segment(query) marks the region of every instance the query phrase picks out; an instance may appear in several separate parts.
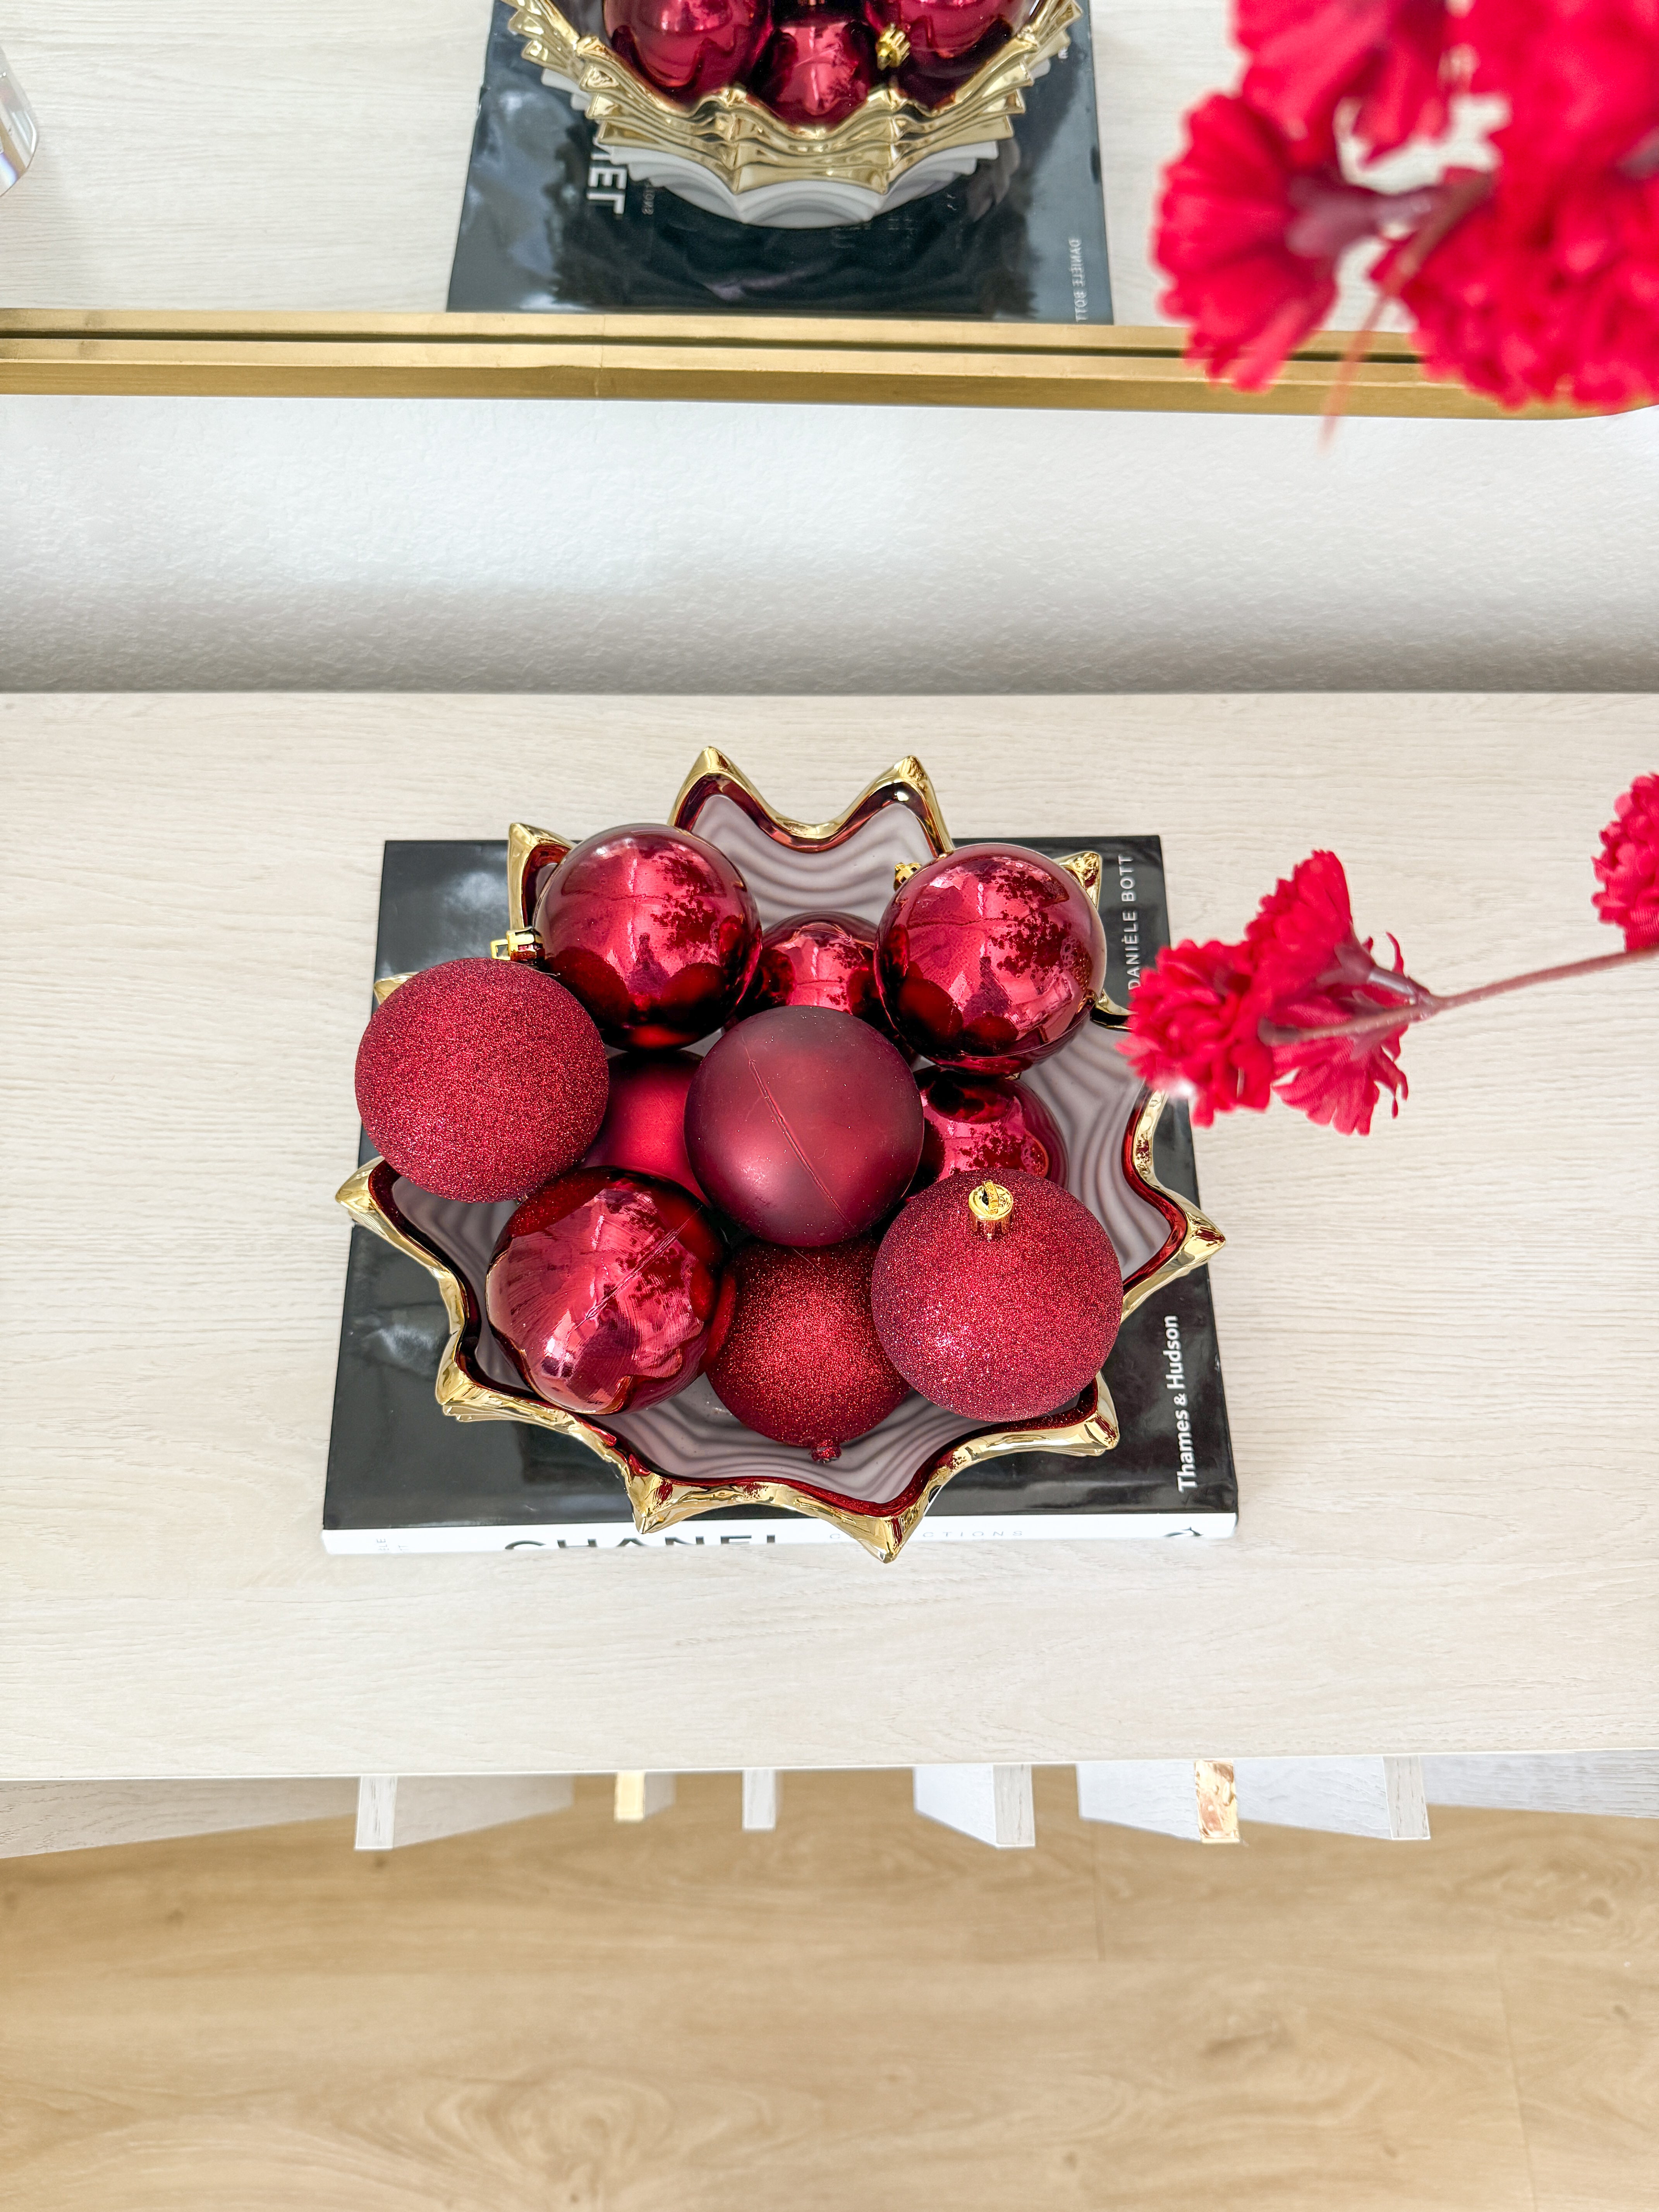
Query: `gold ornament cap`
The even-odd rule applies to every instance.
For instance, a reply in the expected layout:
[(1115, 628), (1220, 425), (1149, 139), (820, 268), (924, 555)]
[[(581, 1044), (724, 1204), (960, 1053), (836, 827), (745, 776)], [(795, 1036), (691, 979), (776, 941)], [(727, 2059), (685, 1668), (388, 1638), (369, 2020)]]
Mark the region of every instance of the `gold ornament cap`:
[(969, 1210), (988, 1240), (999, 1236), (1014, 1211), (1014, 1200), (1012, 1194), (1001, 1184), (988, 1180), (975, 1187), (969, 1194), (968, 1201)]
[(878, 65), (883, 70), (894, 70), (902, 66), (910, 54), (910, 43), (905, 32), (896, 25), (890, 24), (881, 33), (876, 45), (876, 54)]

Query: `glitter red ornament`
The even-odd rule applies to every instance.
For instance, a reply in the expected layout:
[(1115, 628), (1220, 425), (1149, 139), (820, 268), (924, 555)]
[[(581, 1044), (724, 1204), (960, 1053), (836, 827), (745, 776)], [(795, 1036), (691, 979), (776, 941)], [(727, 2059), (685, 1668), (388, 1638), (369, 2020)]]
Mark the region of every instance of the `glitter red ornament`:
[(916, 1078), (926, 1124), (921, 1158), (912, 1188), (919, 1190), (956, 1173), (967, 1173), (980, 1180), (1011, 1169), (1063, 1183), (1067, 1165), (1064, 1140), (1053, 1117), (1036, 1093), (1017, 1079), (975, 1077), (951, 1069), (927, 1068)]
[(896, 1042), (878, 992), (875, 974), (877, 933), (873, 925), (856, 915), (836, 911), (795, 913), (765, 931), (753, 978), (733, 1019), (739, 1020), (783, 1005), (820, 1006), (854, 1015)]
[(610, 1064), (610, 1098), (600, 1131), (582, 1160), (585, 1166), (611, 1165), (667, 1179), (703, 1197), (684, 1147), (685, 1098), (700, 1063), (692, 1054), (683, 1053), (623, 1055)]
[(871, 1316), (870, 1285), (878, 1241), (871, 1236), (817, 1249), (793, 1249), (754, 1241), (738, 1248), (728, 1267), (735, 1294), (731, 1325), (707, 1370), (710, 1384), (723, 1403), (747, 1426), (781, 1443), (808, 1448), (820, 1463), (836, 1459), (842, 1444), (875, 1428), (905, 1397), (908, 1387), (882, 1351)]
[(606, 34), (617, 52), (659, 90), (687, 104), (744, 76), (764, 42), (769, 26), (769, 10), (764, 0), (605, 0), (603, 16)]
[(356, 1098), (362, 1123), (377, 1151), (403, 1176), (440, 1197), (465, 1203), (520, 1198), (579, 1159), (599, 1126), (606, 1103), (606, 1060), (593, 1023), (571, 994), (552, 978), (526, 967), (483, 957), (447, 962), (409, 978), (377, 1007), (362, 1039), (356, 1062)]
[(714, 1220), (685, 1191), (666, 1182), (606, 1168), (582, 1168), (545, 1186), (514, 1212), (500, 1236), (486, 1276), (486, 1308), (492, 1328), (510, 1351), (531, 1389), (550, 1403), (585, 1417), (612, 1415), (668, 1397), (694, 1380), (721, 1333), (717, 1317), (725, 1246)]
[(582, 842), (540, 878), (532, 919), (544, 965), (586, 1006), (607, 1042), (636, 1049), (672, 1049), (706, 1036), (729, 1018), (748, 986), (758, 952), (761, 927), (755, 902), (735, 865), (718, 848), (687, 832), (643, 823), (611, 829)]
[(1118, 1259), (1105, 1230), (1081, 1202), (1057, 1184), (1011, 1170), (990, 1183), (957, 1174), (918, 1194), (903, 1207), (882, 1241), (872, 1277), (872, 1312), (883, 1350), (912, 1386), (934, 1402), (967, 1418), (992, 1422), (1035, 1419), (1073, 1401), (1089, 1385), (1112, 1347), (1121, 1319), (1122, 1290)]
[(1057, 863), (1025, 848), (987, 845), (963, 848), (921, 867), (896, 890), (879, 924), (877, 974), (883, 1002), (902, 1042), (927, 1059), (982, 1074), (1014, 1075), (1060, 1048), (1085, 1020), (1105, 978), (1106, 945), (1099, 915), (1079, 881)]
[(705, 1055), (688, 1098), (684, 1128), (689, 1158), (705, 1193), (732, 1218), (769, 1243), (825, 1247), (862, 1234), (899, 1202), (921, 1158), (924, 1121), (915, 1081), (899, 1050), (853, 1016), (819, 1007), (787, 1006), (760, 1014), (737, 1025)]

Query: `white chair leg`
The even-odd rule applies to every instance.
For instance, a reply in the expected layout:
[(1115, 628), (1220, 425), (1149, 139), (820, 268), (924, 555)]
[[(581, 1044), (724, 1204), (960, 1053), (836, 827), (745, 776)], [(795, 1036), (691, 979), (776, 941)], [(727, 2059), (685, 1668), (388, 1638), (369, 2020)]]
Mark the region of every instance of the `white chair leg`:
[(1030, 1765), (919, 1765), (913, 1770), (915, 1808), (918, 1813), (999, 1849), (1034, 1847), (1036, 1832)]
[(1171, 1835), (1185, 1840), (1211, 1843), (1236, 1843), (1239, 1840), (1232, 1766), (1223, 1761), (1171, 1761), (1085, 1762), (1076, 1766), (1079, 1815), (1083, 1819)]
[(615, 1783), (614, 1818), (618, 1822), (639, 1822), (672, 1807), (675, 1801), (675, 1776), (671, 1772), (641, 1771), (617, 1771)]
[(117, 1782), (24, 1781), (0, 1784), (0, 1858), (235, 1831), (349, 1815), (356, 1789), (349, 1779), (190, 1781), (137, 1780)]
[(1421, 1761), (1426, 1799), (1430, 1804), (1498, 1809), (1553, 1811), (1659, 1820), (1659, 1751), (1605, 1754), (1559, 1754), (1426, 1757)]
[(742, 1826), (746, 1831), (773, 1831), (777, 1826), (781, 1780), (778, 1770), (746, 1769), (743, 1771)]
[(386, 1851), (568, 1809), (573, 1800), (573, 1778), (565, 1775), (445, 1778), (380, 1776), (362, 1778), (359, 1784), (356, 1849)]
[(1413, 1757), (1358, 1757), (1239, 1760), (1236, 1768), (1239, 1811), (1243, 1820), (1393, 1840), (1429, 1840), (1429, 1830), (1421, 1762)]

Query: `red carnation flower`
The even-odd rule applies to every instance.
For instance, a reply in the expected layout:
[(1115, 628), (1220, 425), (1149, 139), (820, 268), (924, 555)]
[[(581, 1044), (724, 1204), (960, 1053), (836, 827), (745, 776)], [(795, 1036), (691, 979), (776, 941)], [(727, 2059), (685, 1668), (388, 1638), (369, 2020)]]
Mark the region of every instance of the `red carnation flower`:
[(1640, 776), (1618, 800), (1614, 820), (1604, 830), (1594, 868), (1602, 888), (1594, 895), (1594, 906), (1602, 920), (1623, 930), (1627, 950), (1659, 945), (1659, 773)]
[(1191, 325), (1190, 356), (1204, 362), (1212, 379), (1227, 374), (1240, 390), (1260, 389), (1269, 381), (1291, 350), (1322, 322), (1334, 300), (1336, 263), (1347, 246), (1376, 231), (1385, 198), (1343, 179), (1328, 133), (1293, 145), (1282, 131), (1236, 96), (1216, 95), (1203, 102), (1188, 118), (1188, 143), (1165, 173), (1154, 247), (1156, 260), (1173, 280), (1160, 302), (1164, 312)]
[[(1393, 969), (1382, 968), (1354, 933), (1346, 875), (1335, 854), (1317, 851), (1265, 897), (1241, 945), (1186, 943), (1162, 955), (1134, 994), (1124, 1050), (1145, 1080), (1190, 1098), (1194, 1121), (1206, 1127), (1218, 1111), (1265, 1108), (1274, 1091), (1287, 1103), (1345, 1133), (1369, 1133), (1377, 1098), (1386, 1089), (1395, 1110), (1407, 1090), (1398, 1053), (1411, 1008), (1429, 997), (1405, 972), (1398, 945)], [(1400, 1008), (1401, 1020), (1357, 1035), (1309, 1037), (1304, 1033)]]
[(1190, 1100), (1194, 1121), (1207, 1127), (1218, 1112), (1245, 1107), (1261, 1111), (1269, 1103), (1274, 1073), (1273, 1054), (1260, 1037), (1260, 1011), (1255, 1000), (1254, 966), (1243, 945), (1187, 940), (1164, 951), (1136, 987), (1123, 1051), (1145, 1082)]
[(1374, 156), (1393, 151), (1415, 137), (1438, 137), (1446, 131), (1450, 112), (1443, 78), (1450, 18), (1442, 0), (1237, 0), (1234, 30), (1250, 61), (1242, 86), (1243, 96), (1290, 137), (1328, 130), (1340, 104), (1353, 100), (1352, 127), (1356, 137)]

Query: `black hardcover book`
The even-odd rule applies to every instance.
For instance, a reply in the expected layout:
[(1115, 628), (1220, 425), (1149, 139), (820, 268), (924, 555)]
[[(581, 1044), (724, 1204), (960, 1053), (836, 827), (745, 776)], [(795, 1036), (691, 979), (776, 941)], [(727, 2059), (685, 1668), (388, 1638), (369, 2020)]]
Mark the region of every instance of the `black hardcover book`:
[[(440, 1412), (433, 1389), (449, 1324), (435, 1282), (419, 1265), (362, 1228), (354, 1228), (349, 1259), (323, 1520), (324, 1546), (337, 1553), (493, 1550), (519, 1547), (848, 1540), (824, 1523), (774, 1507), (720, 1509), (652, 1537), (637, 1536), (620, 1479), (584, 1445), (523, 1422), (458, 1423)], [(1226, 1536), (1237, 1523), (1237, 1491), (1208, 1273), (1201, 1267), (1140, 1306), (1126, 1322), (1104, 1370), (1122, 1431), (1117, 1449), (1093, 1460), (1032, 1450), (969, 1467), (941, 1492), (912, 1540)], [(501, 842), (386, 842), (375, 955), (377, 978), (486, 951), (506, 915), (506, 844)], [(1159, 839), (1153, 836), (1017, 839), (1055, 857), (1092, 848), (1106, 863), (1100, 904), (1109, 943), (1108, 991), (1121, 1004), (1169, 939)], [(1192, 1141), (1184, 1106), (1166, 1111), (1154, 1151), (1160, 1181), (1197, 1200)]]
[[(500, 0), (495, 10), (447, 303), (456, 312), (721, 312), (1098, 323), (1112, 319), (1088, 14), (1070, 27), (1070, 46), (1029, 89), (1013, 135), (969, 176), (865, 223), (794, 230), (743, 223), (696, 208), (669, 190), (627, 174), (625, 154), (596, 149), (593, 128), (563, 91), (547, 84), (508, 27), (514, 9)], [(565, 0), (562, 11), (579, 30), (599, 30), (598, 0)]]

